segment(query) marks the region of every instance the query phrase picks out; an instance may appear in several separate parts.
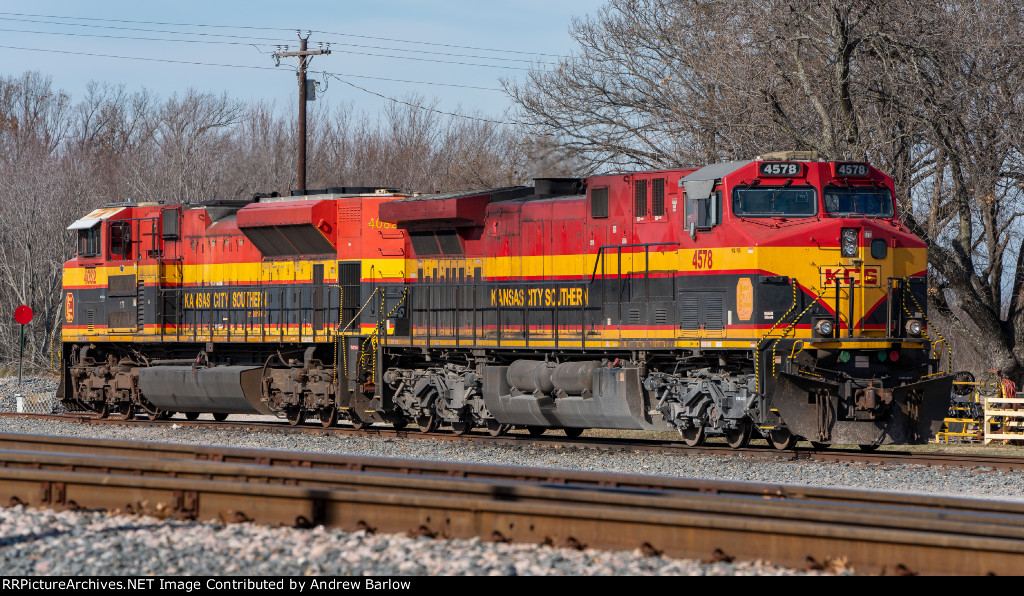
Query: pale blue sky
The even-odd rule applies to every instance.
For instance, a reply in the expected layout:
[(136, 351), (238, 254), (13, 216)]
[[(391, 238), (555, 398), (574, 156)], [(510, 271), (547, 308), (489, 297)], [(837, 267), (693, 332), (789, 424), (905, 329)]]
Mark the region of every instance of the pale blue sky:
[[(440, 100), (438, 110), (471, 112), (477, 109), (495, 118), (510, 105), (500, 88), (500, 77), (521, 77), (527, 71), (504, 67), (529, 68), (538, 61), (553, 62), (574, 50), (568, 32), (571, 17), (596, 13), (601, 0), (517, 0), (510, 2), (476, 2), (460, 0), (325, 1), (286, 2), (265, 0), (152, 2), (37, 0), (33, 2), (0, 0), (0, 74), (10, 77), (32, 69), (51, 76), (55, 85), (80, 100), (88, 80), (124, 84), (130, 91), (145, 87), (165, 98), (190, 87), (219, 94), (224, 91), (241, 100), (269, 100), (291, 112), (297, 96), (291, 58), (275, 70), (271, 56), (275, 44), (288, 44), (292, 50), (299, 48), (295, 28), (312, 29), (311, 42), (331, 40), (332, 55), (314, 58), (310, 72), (322, 70), (348, 76), (351, 82), (379, 94), (400, 98), (411, 92)], [(349, 100), (360, 110), (376, 113), (386, 101), (330, 79), (327, 93), (317, 98), (331, 105)], [(170, 63), (165, 61), (229, 64), (239, 68)], [(192, 42), (154, 41), (126, 38), (188, 39)], [(151, 61), (102, 57), (98, 54), (155, 59)], [(486, 64), (491, 66), (467, 66), (433, 61)], [(362, 54), (382, 54), (408, 57), (403, 59)], [(442, 83), (461, 87), (425, 84)]]

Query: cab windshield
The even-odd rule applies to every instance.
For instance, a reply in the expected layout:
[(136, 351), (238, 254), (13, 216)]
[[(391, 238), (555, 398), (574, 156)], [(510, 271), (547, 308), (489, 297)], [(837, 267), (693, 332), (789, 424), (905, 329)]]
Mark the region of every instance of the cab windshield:
[(774, 188), (758, 186), (750, 187), (742, 186), (732, 190), (732, 209), (734, 215), (742, 217), (802, 217), (815, 215), (817, 208), (817, 196), (815, 190), (809, 187), (800, 187), (796, 188), (783, 186)]
[(825, 212), (836, 215), (845, 215), (856, 214), (877, 217), (893, 217), (894, 213), (892, 193), (886, 188), (846, 188), (829, 186), (825, 188), (824, 195)]

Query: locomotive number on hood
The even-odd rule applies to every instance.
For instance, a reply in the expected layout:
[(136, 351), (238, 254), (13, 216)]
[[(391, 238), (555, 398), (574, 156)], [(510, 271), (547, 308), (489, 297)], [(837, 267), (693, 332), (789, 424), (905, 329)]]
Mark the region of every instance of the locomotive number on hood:
[(692, 260), (692, 264), (695, 269), (709, 269), (713, 267), (713, 255), (711, 249), (700, 249), (695, 251)]

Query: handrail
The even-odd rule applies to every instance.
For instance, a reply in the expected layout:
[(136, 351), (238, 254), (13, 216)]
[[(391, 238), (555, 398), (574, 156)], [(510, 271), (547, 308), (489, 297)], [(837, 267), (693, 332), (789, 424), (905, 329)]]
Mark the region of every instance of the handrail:
[(933, 331), (940, 341), (933, 343), (932, 350), (932, 354), (936, 354), (936, 347), (944, 343), (948, 354), (948, 373), (952, 375), (952, 363), (953, 357), (951, 345), (937, 328), (933, 328), (931, 321), (928, 318), (925, 310), (917, 300), (912, 291), (909, 290), (909, 275), (901, 278), (901, 306), (909, 318), (914, 318), (906, 307), (906, 303), (902, 296), (909, 295), (914, 304), (920, 311), (924, 320), (927, 325), (927, 331), (930, 335)]
[[(341, 329), (335, 333), (336, 336), (347, 331), (352, 324), (358, 319), (360, 315), (371, 302), (378, 292), (381, 286), (377, 286), (371, 293), (367, 300), (348, 323)], [(339, 313), (339, 319), (341, 314)]]
[[(679, 246), (679, 242), (659, 242), (657, 243), (625, 244), (623, 245), (603, 245), (598, 247), (597, 256), (591, 278), (587, 283), (587, 285), (593, 284), (596, 278), (598, 264), (602, 263), (604, 258), (604, 249), (609, 248), (617, 248), (620, 252), (622, 248), (637, 248), (642, 247), (646, 248), (654, 246)], [(618, 274), (620, 278), (622, 274), (620, 270)], [(645, 253), (650, 252), (645, 250)]]

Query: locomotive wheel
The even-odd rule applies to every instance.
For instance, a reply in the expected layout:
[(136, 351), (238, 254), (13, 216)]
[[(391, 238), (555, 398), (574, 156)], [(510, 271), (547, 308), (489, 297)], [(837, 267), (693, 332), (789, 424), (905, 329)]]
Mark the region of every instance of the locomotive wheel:
[(546, 430), (546, 427), (536, 426), (527, 426), (526, 428), (531, 436), (537, 437), (543, 435)]
[(302, 425), (305, 421), (305, 410), (297, 406), (286, 408), (285, 412), (288, 423), (293, 426)]
[(136, 417), (133, 404), (121, 402), (113, 406), (113, 408), (108, 408), (109, 416), (111, 419), (120, 420), (132, 420)]
[(336, 425), (338, 420), (338, 412), (336, 406), (330, 405), (332, 406), (325, 406), (318, 409), (318, 415), (322, 426), (326, 428), (331, 427)]
[(355, 430), (362, 430), (366, 429), (371, 426), (371, 424), (360, 419), (354, 410), (350, 410), (350, 422)]
[(472, 421), (468, 417), (468, 415), (463, 415), (462, 419), (456, 422), (452, 422), (451, 425), (453, 431), (456, 435), (463, 436), (469, 433), (473, 427)]
[(742, 448), (747, 446), (751, 437), (752, 431), (752, 424), (748, 421), (742, 421), (738, 429), (728, 429), (724, 431), (727, 442), (731, 448), (736, 449)]
[(779, 450), (790, 450), (797, 444), (797, 437), (791, 433), (788, 429), (782, 428), (776, 428), (767, 432), (765, 437), (770, 444), (775, 448)]
[(102, 402), (94, 411), (97, 418), (104, 419), (109, 416), (109, 407), (106, 402)]
[(227, 419), (229, 415), (228, 413), (213, 413), (212, 415), (214, 420), (220, 422), (221, 422)]
[(702, 445), (706, 438), (705, 426), (700, 426), (698, 427), (686, 429), (681, 431), (681, 436), (683, 441), (687, 446), (694, 447)]
[(436, 431), (438, 427), (438, 419), (436, 415), (432, 414), (418, 417), (415, 421), (422, 433), (431, 433)]
[(576, 438), (583, 434), (584, 428), (569, 427), (562, 429), (567, 438)]
[(500, 436), (506, 434), (509, 429), (509, 425), (500, 423), (493, 419), (488, 419), (486, 422), (486, 426), (489, 434), (494, 437)]
[(154, 421), (162, 419), (163, 411), (156, 407), (149, 404), (147, 400), (142, 400), (141, 404), (142, 408), (146, 415), (149, 421)]

